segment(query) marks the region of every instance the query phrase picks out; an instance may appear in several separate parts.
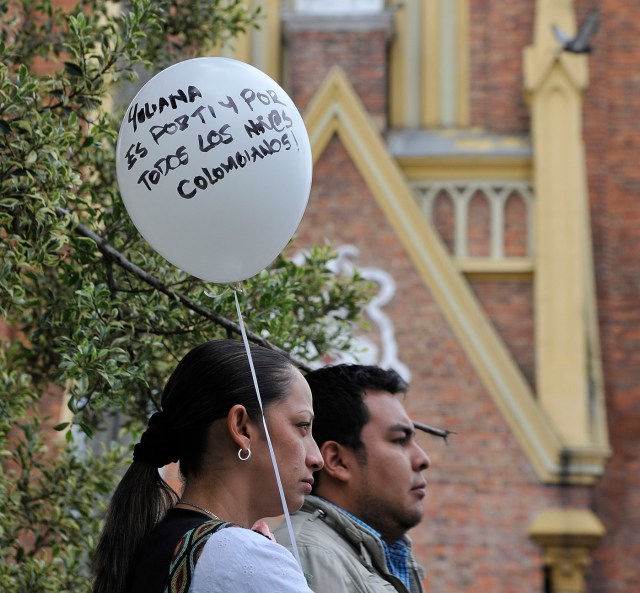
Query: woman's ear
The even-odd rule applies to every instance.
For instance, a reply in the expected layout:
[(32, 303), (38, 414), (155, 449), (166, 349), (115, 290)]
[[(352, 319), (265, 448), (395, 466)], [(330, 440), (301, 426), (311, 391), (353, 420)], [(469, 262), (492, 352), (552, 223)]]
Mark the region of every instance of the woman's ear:
[(229, 411), (227, 415), (226, 424), (227, 429), (232, 440), (239, 448), (245, 450), (250, 448), (252, 440), (256, 437), (255, 433), (256, 429), (255, 423), (252, 422), (246, 409), (243, 405), (235, 404)]
[(327, 441), (319, 448), (324, 461), (323, 473), (340, 482), (348, 482), (351, 475), (352, 464), (354, 461), (354, 456), (352, 451), (335, 441)]

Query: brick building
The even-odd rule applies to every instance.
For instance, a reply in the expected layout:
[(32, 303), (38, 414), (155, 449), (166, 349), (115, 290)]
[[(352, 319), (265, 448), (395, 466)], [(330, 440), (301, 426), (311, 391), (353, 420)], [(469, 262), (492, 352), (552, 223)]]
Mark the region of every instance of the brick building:
[(370, 312), (371, 329), (362, 335), (362, 360), (396, 368), (412, 382), (408, 406), (415, 419), (456, 431), (447, 444), (420, 436), (432, 459), (424, 523), (412, 531), (418, 558), (427, 570), (426, 590), (431, 593), (632, 593), (640, 588), (640, 249), (634, 239), (640, 232), (640, 166), (640, 24), (634, 2), (598, 0), (600, 23), (590, 54), (563, 52), (551, 26), (573, 34), (595, 4), (584, 0), (403, 0), (247, 0), (265, 9), (263, 27), (238, 41), (232, 55), (257, 66), (282, 84), (304, 114), (314, 154), (314, 181), (308, 206), (298, 233), (298, 247), (330, 240), (339, 250), (344, 271), (355, 265), (381, 286)]
[(299, 246), (329, 240), (339, 249), (346, 268), (355, 264), (381, 285), (361, 359), (394, 366), (412, 379), (409, 406), (416, 419), (457, 431), (447, 444), (424, 440), (433, 462), (424, 523), (412, 531), (419, 559), (427, 567), (426, 589), (431, 593), (579, 593), (640, 592), (640, 297), (640, 251), (634, 239), (640, 230), (640, 166), (640, 25), (631, 3), (614, 0), (597, 1), (601, 21), (590, 53), (563, 52), (552, 26), (573, 35), (595, 3), (583, 1), (408, 0), (398, 3), (369, 0), (261, 0), (267, 14), (262, 29), (239, 41), (232, 54), (261, 68), (284, 86), (304, 114), (315, 157), (312, 193), (298, 235)]

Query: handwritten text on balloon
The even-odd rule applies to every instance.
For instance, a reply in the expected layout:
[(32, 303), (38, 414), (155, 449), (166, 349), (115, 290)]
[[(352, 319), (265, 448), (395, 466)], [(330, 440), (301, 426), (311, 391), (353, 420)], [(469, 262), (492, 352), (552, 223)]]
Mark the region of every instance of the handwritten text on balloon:
[[(279, 98), (275, 90), (256, 91), (245, 87), (236, 98), (228, 95), (223, 99), (203, 104), (204, 96), (197, 86), (189, 85), (154, 101), (131, 105), (125, 120), (133, 129), (134, 140), (124, 154), (128, 170), (142, 169), (136, 182), (150, 191), (166, 177), (180, 177), (176, 184), (176, 195), (189, 200), (199, 192), (216, 184), (233, 172), (265, 158), (299, 146), (293, 128), (293, 122), (286, 109), (288, 105)], [(147, 162), (149, 142), (159, 146), (166, 140), (182, 133), (193, 126), (197, 127), (197, 146), (187, 146), (189, 140), (193, 140), (194, 135), (188, 135), (186, 143), (152, 162)], [(228, 148), (221, 156), (213, 157), (211, 164), (200, 168), (199, 175), (180, 175), (179, 169), (189, 164), (189, 156), (192, 151), (207, 153), (222, 147)], [(252, 145), (233, 150), (234, 140), (239, 136), (260, 140)], [(145, 128), (141, 125), (154, 119), (158, 122)]]

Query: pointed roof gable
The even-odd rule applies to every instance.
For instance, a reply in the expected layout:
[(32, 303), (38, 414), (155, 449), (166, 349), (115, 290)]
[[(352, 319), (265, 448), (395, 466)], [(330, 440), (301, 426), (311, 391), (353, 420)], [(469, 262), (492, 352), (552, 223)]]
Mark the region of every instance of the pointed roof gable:
[[(544, 414), (537, 404), (533, 393), (520, 370), (431, 225), (420, 211), (408, 184), (369, 115), (340, 67), (333, 67), (312, 99), (305, 113), (305, 120), (316, 163), (334, 133), (338, 136), (393, 228), (425, 285), (437, 302), (442, 313), (457, 337), (489, 393), (542, 481), (555, 481), (561, 471), (563, 446)], [(592, 463), (587, 452), (580, 470), (581, 481), (589, 482), (597, 477), (601, 471), (597, 463)]]

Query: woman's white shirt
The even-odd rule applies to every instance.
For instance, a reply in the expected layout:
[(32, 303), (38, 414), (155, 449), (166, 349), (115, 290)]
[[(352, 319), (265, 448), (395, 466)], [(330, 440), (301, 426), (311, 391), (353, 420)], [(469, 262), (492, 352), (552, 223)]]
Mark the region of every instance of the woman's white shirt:
[(286, 548), (251, 530), (237, 527), (229, 527), (220, 530), (211, 535), (205, 545), (196, 565), (189, 593), (311, 593), (304, 576), (294, 557)]

